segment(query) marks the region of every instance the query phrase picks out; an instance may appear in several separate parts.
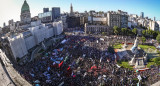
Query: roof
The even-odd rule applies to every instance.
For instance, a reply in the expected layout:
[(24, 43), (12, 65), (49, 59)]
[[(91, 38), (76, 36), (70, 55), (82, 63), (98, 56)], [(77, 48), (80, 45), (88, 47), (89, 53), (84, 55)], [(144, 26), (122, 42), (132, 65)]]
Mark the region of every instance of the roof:
[(23, 6), (22, 4), (21, 12), (30, 11), (30, 9), (28, 4), (26, 0), (25, 0)]

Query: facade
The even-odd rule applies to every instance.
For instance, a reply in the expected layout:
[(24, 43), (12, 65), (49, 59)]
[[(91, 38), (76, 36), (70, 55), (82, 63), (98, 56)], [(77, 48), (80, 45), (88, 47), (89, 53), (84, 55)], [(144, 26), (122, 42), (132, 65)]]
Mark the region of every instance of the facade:
[(53, 22), (53, 30), (55, 35), (60, 35), (63, 31), (63, 25), (62, 21), (57, 21), (59, 22)]
[(23, 35), (24, 34), (20, 33), (17, 35), (13, 35), (9, 37), (8, 38), (8, 42), (9, 40), (10, 47), (12, 51), (13, 55), (15, 59), (17, 58), (21, 58), (27, 54), (28, 52), (26, 47), (24, 37), (23, 39)]
[(26, 0), (25, 0), (23, 5), (21, 9), (21, 16), (20, 14), (21, 22), (22, 24), (26, 24), (31, 22), (31, 15), (29, 6)]
[(68, 28), (71, 28), (80, 27), (80, 17), (70, 16), (68, 16), (66, 20)]
[(26, 31), (22, 33), (23, 35), (23, 36), (27, 50), (31, 49), (32, 48), (36, 45), (35, 40), (33, 35), (30, 31)]
[(156, 21), (152, 21), (152, 19), (149, 23), (149, 27), (148, 28), (154, 31), (159, 31), (159, 26), (157, 22)]
[(110, 26), (112, 29), (115, 25), (116, 26), (123, 28), (127, 27), (128, 25), (128, 16), (127, 12), (124, 12), (120, 10), (118, 10), (118, 12), (109, 11), (107, 14), (107, 16), (108, 22), (107, 20), (108, 26)]
[(43, 13), (48, 12), (49, 12), (49, 8), (43, 8)]
[(107, 25), (107, 18), (105, 17), (98, 17), (88, 16), (88, 22), (91, 24), (96, 25), (94, 24), (101, 25)]
[(111, 31), (108, 26), (102, 25), (88, 25), (86, 22), (85, 27), (85, 32), (86, 34), (93, 33), (98, 33), (96, 34), (100, 33), (101, 34), (103, 32), (107, 33), (108, 36), (111, 32)]
[(53, 7), (52, 10), (52, 21), (54, 21), (54, 19), (60, 18), (60, 7)]
[(160, 30), (160, 21), (157, 21), (157, 22), (159, 26), (159, 32)]
[(38, 18), (40, 19), (42, 23), (46, 23), (51, 22), (53, 21), (52, 14), (52, 12), (51, 11), (47, 12), (38, 14)]

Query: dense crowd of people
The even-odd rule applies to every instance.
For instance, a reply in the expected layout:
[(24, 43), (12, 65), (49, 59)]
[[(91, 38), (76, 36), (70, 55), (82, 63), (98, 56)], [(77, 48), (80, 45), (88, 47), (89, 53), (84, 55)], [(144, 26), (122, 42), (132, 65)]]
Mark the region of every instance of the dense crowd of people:
[[(65, 37), (65, 41), (59, 45), (56, 49), (52, 49), (51, 51), (43, 53), (41, 57), (36, 59), (33, 61), (19, 68), (19, 73), (27, 80), (32, 84), (38, 86), (91, 86), (96, 86), (100, 85), (105, 86), (125, 86), (136, 85), (136, 80), (138, 76), (142, 78), (143, 79), (139, 82), (146, 85), (148, 85), (152, 84), (160, 80), (160, 76), (158, 74), (158, 68), (156, 67), (152, 67), (151, 69), (144, 71), (135, 71), (121, 67), (116, 63), (117, 59), (115, 55), (106, 51), (109, 45), (115, 42), (120, 42), (125, 40), (132, 41), (131, 38), (115, 37), (108, 37), (102, 38), (90, 36), (77, 36), (69, 35)], [(111, 43), (109, 43), (105, 41), (109, 41)], [(118, 41), (118, 39), (120, 40), (122, 41)]]

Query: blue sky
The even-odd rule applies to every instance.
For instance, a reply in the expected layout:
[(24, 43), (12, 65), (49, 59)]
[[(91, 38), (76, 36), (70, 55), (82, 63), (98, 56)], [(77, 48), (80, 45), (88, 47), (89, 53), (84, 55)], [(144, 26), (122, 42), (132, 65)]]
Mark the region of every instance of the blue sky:
[[(159, 19), (160, 21), (160, 0), (27, 0), (28, 3), (30, 7), (31, 15), (32, 17), (37, 15), (42, 12), (44, 7), (49, 7), (51, 10), (51, 7), (60, 7), (61, 9), (61, 13), (65, 12), (69, 12), (70, 10), (70, 4), (72, 3), (74, 12), (75, 11), (84, 12), (85, 10), (87, 11), (91, 10), (102, 11), (106, 12), (111, 10), (116, 11), (119, 9), (127, 12), (130, 14), (136, 14), (140, 15), (140, 12), (144, 12), (144, 16), (147, 16), (153, 19), (154, 15), (158, 21)], [(3, 0), (1, 4), (0, 2), (0, 26), (4, 25), (3, 24), (3, 22), (7, 22), (5, 23), (8, 24), (8, 20), (13, 19), (15, 20), (13, 21), (19, 21), (20, 19), (20, 13), (22, 5), (24, 1), (25, 0)]]

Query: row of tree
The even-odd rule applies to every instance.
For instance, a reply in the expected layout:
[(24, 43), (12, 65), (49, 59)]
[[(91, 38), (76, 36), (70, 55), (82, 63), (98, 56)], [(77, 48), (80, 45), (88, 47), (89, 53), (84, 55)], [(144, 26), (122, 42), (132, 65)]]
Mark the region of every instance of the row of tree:
[(129, 36), (137, 35), (137, 31), (138, 32), (136, 28), (132, 29), (132, 30), (129, 28), (119, 28), (118, 26), (114, 26), (113, 29), (114, 34), (118, 35), (122, 35), (126, 36), (124, 35)]
[[(138, 31), (137, 28), (132, 29), (132, 30), (129, 28), (119, 28), (118, 26), (114, 26), (113, 29), (114, 34), (119, 35), (129, 36), (133, 36), (137, 35)], [(150, 30), (145, 29), (147, 30), (142, 30), (141, 34), (142, 32), (142, 36), (149, 38), (153, 38), (156, 39), (157, 35), (160, 34), (160, 32), (159, 31), (155, 31), (148, 29)]]

